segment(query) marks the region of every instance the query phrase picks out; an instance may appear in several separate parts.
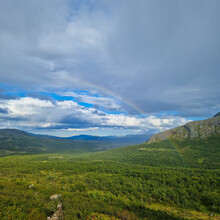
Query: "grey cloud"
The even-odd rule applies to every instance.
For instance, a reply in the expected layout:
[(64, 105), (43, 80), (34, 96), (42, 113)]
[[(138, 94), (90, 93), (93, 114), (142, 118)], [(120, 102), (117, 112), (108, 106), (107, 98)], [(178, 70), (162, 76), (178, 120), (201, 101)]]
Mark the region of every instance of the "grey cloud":
[(38, 99), (50, 101), (54, 104), (55, 104), (55, 100), (51, 97), (47, 95), (40, 94), (36, 92), (30, 92), (32, 93), (28, 93), (27, 96), (30, 97), (37, 98)]
[(9, 113), (8, 112), (8, 109), (6, 108), (0, 108), (0, 113), (5, 114)]
[(95, 111), (94, 109), (93, 113), (98, 115), (101, 116), (106, 116), (106, 114), (104, 112), (100, 111), (99, 111), (95, 108), (94, 107)]
[(147, 113), (172, 110), (181, 111), (188, 115), (192, 115), (191, 110), (195, 112), (198, 107), (197, 103), (201, 103), (197, 115), (209, 116), (210, 106), (205, 103), (212, 98), (212, 106), (215, 107), (212, 111), (218, 111), (217, 103), (220, 101), (218, 84), (220, 80), (219, 67), (219, 49), (220, 45), (218, 40), (220, 36), (220, 29), (218, 25), (220, 4), (217, 0), (210, 3), (206, 1), (173, 1), (139, 1), (139, 3), (130, 0), (130, 4), (126, 4), (122, 5), (118, 12), (120, 15), (116, 16), (117, 23), (109, 37), (109, 47), (115, 62), (119, 67), (121, 81), (126, 77), (130, 78), (126, 84), (116, 83), (114, 90), (119, 92), (124, 97), (128, 98)]
[(12, 124), (16, 123), (20, 124), (24, 122), (30, 121), (30, 118), (23, 116), (25, 117), (19, 116), (11, 116), (9, 111), (8, 114), (5, 114), (0, 116), (1, 124), (2, 125), (9, 125), (7, 124), (14, 125)]
[[(43, 89), (57, 91), (65, 89), (80, 88), (87, 89), (104, 88), (139, 107), (145, 113), (157, 113), (163, 111), (176, 111), (185, 116), (199, 116), (208, 117), (219, 111), (220, 95), (220, 89), (219, 85), (220, 79), (220, 53), (220, 33), (219, 18), (220, 2), (216, 0), (209, 1), (203, 0), (186, 1), (176, 0), (154, 0), (150, 1), (142, 0), (137, 1), (131, 0), (109, 1), (95, 1), (92, 5), (84, 4), (80, 1), (22, 1), (17, 2), (11, 1), (5, 1), (1, 4), (0, 13), (0, 79), (2, 83), (19, 84), (22, 88), (36, 90)], [(135, 114), (134, 109), (126, 108), (131, 114)]]
[(0, 92), (0, 100), (3, 99), (7, 100), (8, 99), (14, 99), (18, 98), (18, 96), (12, 95), (8, 95)]

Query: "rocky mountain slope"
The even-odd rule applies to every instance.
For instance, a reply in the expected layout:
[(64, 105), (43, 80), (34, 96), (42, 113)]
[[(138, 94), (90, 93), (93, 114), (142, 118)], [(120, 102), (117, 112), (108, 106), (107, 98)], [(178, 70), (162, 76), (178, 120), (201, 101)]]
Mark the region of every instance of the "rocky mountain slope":
[(213, 135), (220, 134), (220, 113), (218, 113), (212, 118), (204, 120), (190, 122), (182, 126), (173, 129), (158, 133), (158, 134), (152, 136), (148, 141), (149, 144), (152, 143), (173, 138), (178, 139), (197, 138), (205, 138)]

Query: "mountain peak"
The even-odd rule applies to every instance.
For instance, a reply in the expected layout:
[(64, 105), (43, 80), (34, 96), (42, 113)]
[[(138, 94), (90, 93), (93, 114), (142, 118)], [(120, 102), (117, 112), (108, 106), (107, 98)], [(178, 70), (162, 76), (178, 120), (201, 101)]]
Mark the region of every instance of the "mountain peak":
[(158, 142), (159, 141), (165, 140), (171, 138), (179, 139), (196, 138), (205, 138), (216, 134), (220, 134), (220, 120), (219, 113), (214, 117), (209, 119), (197, 121), (193, 121), (186, 124), (182, 126), (153, 135), (148, 141), (148, 143)]

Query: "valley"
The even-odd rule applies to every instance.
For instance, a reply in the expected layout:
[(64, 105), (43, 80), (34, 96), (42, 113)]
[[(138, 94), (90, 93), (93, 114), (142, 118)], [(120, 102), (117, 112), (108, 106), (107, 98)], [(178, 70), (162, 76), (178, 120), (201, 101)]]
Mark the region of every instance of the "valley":
[[(216, 131), (205, 138), (200, 137), (183, 139), (172, 137), (151, 143), (147, 141), (141, 144), (102, 150), (93, 147), (87, 141), (87, 145), (80, 145), (76, 148), (77, 144), (68, 147), (61, 152), (58, 147), (61, 140), (52, 139), (58, 144), (56, 148), (47, 148), (47, 144), (52, 142), (44, 142), (46, 149), (51, 149), (51, 152), (32, 152), (28, 155), (8, 155), (0, 158), (0, 220), (19, 219), (41, 220), (46, 219), (63, 219), (67, 220), (78, 219), (120, 219), (124, 220), (141, 219), (165, 219), (169, 220), (176, 219), (220, 219), (220, 184), (220, 137)], [(57, 207), (62, 207), (62, 216), (51, 217), (57, 212)], [(60, 195), (59, 199), (51, 200), (52, 195)], [(38, 140), (28, 136), (28, 140)], [(22, 140), (18, 134), (15, 138)], [(1, 142), (6, 139), (1, 136)]]

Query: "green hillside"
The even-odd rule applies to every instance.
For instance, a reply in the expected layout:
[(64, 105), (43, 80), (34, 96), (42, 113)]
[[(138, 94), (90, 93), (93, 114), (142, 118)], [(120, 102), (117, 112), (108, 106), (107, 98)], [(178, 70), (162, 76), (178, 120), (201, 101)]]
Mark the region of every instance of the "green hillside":
[(216, 136), (211, 136), (205, 139), (200, 138), (179, 140), (180, 139), (171, 139), (157, 142), (149, 144), (146, 142), (142, 144), (114, 149), (108, 151), (100, 152), (94, 155), (96, 158), (98, 154), (100, 158), (106, 161), (112, 160), (124, 163), (133, 164), (137, 164), (158, 167), (178, 167), (195, 168), (216, 169), (220, 169), (220, 135), (214, 135)]
[[(203, 141), (199, 139), (193, 141), (166, 141), (150, 144), (144, 143), (140, 145), (124, 147), (101, 152), (91, 153), (86, 155), (78, 154), (51, 154), (20, 156), (11, 156), (0, 158), (0, 219), (33, 219), (43, 220), (57, 212), (57, 205), (62, 203), (62, 214), (65, 219), (149, 219), (220, 219), (220, 188), (219, 184), (220, 180), (219, 159), (219, 136), (213, 136)], [(50, 200), (50, 196), (56, 194), (62, 194), (58, 200)]]
[(96, 141), (76, 140), (72, 140), (66, 139), (35, 136), (19, 130), (13, 129), (2, 129), (0, 132), (0, 156), (15, 155), (20, 155), (42, 153), (66, 152), (67, 153), (80, 153), (91, 152), (109, 149), (117, 146), (117, 142), (113, 144), (109, 142)]

